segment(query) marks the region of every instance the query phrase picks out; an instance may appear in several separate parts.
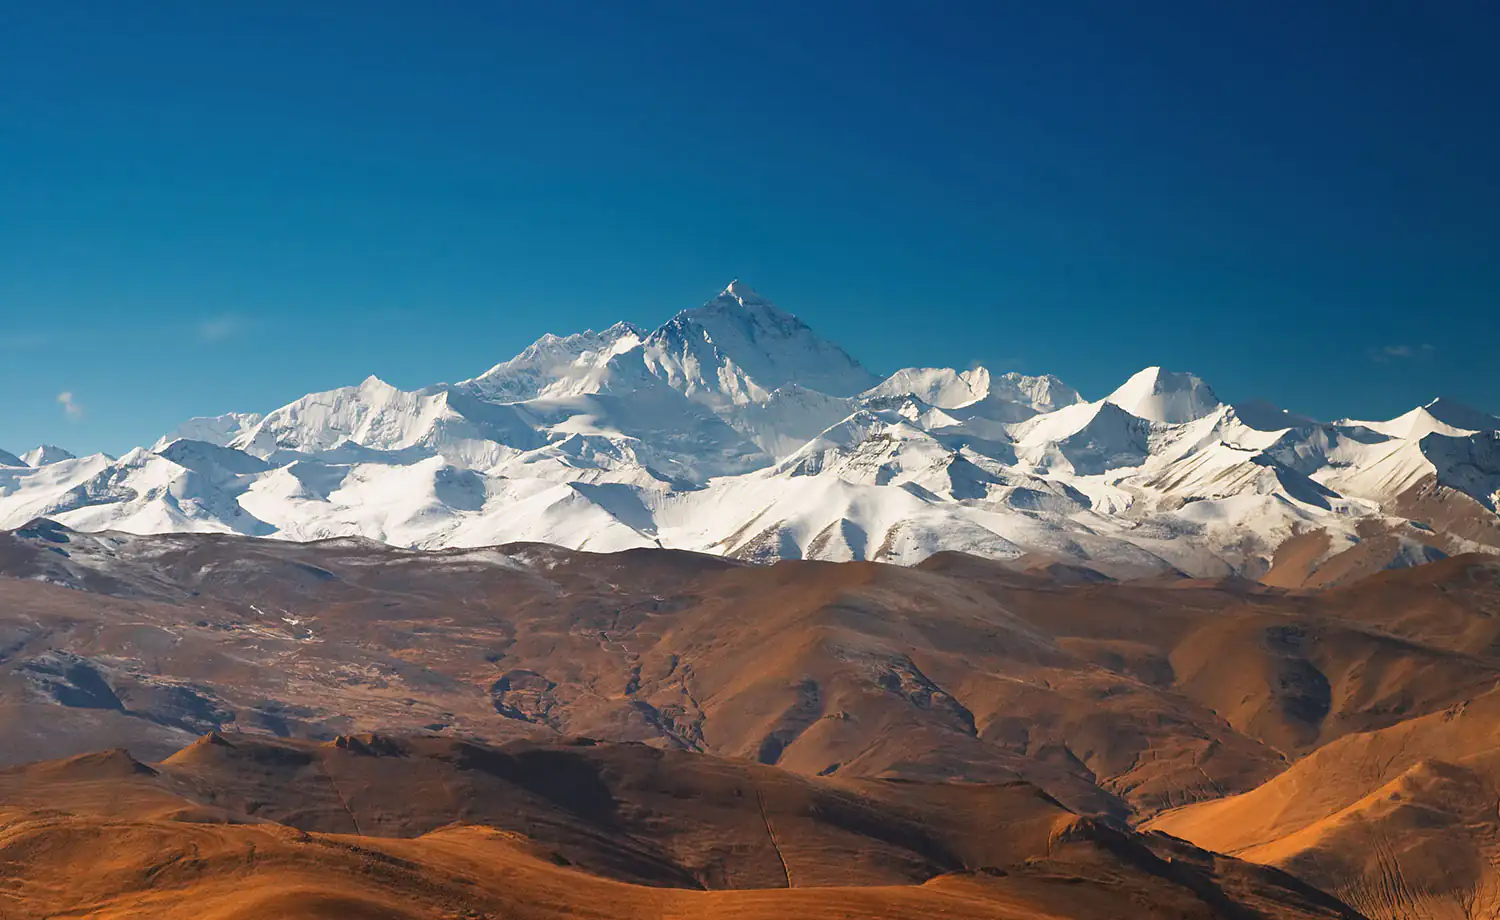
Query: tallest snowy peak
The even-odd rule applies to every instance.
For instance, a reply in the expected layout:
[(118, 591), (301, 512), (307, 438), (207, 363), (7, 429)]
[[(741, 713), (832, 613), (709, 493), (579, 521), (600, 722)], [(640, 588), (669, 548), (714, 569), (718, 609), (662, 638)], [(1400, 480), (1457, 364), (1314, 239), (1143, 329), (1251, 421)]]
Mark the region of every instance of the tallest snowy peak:
[[(1211, 575), (1264, 572), (1287, 536), (1324, 532), (1335, 555), (1378, 531), (1391, 541), (1358, 556), (1360, 566), (1432, 552), (1472, 548), (1494, 530), (1500, 498), (1500, 420), (1443, 398), (1390, 421), (1320, 424), (1266, 405), (1223, 406), (1202, 379), (1152, 366), (1134, 374), (1103, 401), (1087, 401), (1056, 377), (937, 367), (905, 367), (882, 381), (813, 327), (736, 280), (648, 332), (627, 323), (565, 335), (548, 334), (475, 379), (403, 391), (376, 378), (303, 397), (269, 413), (192, 419), (149, 451), (44, 464), (63, 453), (47, 447), (20, 458), (0, 450), (0, 531), (47, 513), (76, 529), (138, 532), (226, 531), (299, 540), (356, 534), (410, 547), (479, 546), (538, 540), (603, 551), (655, 545), (759, 560), (780, 557), (915, 562), (936, 551), (955, 550), (1012, 559), (1032, 552), (1129, 576), (1172, 570)], [(896, 337), (939, 318), (920, 314), (883, 330)], [(1412, 530), (1398, 524), (1416, 510), (1431, 523)], [(972, 329), (943, 329), (966, 349)]]
[(764, 401), (772, 391), (792, 383), (830, 396), (847, 398), (880, 382), (837, 345), (818, 336), (805, 322), (775, 306), (737, 279), (714, 298), (698, 307), (682, 311), (651, 335), (644, 344), (647, 366), (690, 397), (715, 405)]
[(802, 324), (795, 316), (779, 308), (744, 282), (736, 279), (713, 298), (695, 309), (685, 310), (682, 314), (700, 314), (713, 312), (763, 317), (781, 323)]
[(743, 305), (768, 305), (769, 303), (743, 281), (736, 279), (729, 284), (719, 295), (719, 299), (731, 299)]

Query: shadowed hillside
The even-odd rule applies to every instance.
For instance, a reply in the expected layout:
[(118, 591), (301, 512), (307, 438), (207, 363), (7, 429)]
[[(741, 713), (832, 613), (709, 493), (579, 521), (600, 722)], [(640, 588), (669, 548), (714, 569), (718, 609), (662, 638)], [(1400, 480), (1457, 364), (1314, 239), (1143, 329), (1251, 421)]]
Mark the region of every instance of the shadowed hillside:
[(513, 743), (496, 748), (446, 738), (346, 737), (320, 744), (213, 734), (158, 764), (146, 765), (116, 750), (0, 772), (0, 861), (13, 881), (0, 895), (4, 917), (29, 918), (79, 912), (108, 917), (339, 918), (620, 917), (1111, 917), (1125, 897), (1141, 917), (1356, 917), (1338, 902), (1280, 873), (1076, 815), (1029, 784), (945, 784), (805, 778), (771, 767), (637, 745)]
[[(1019, 865), (1057, 856), (1056, 841), (1080, 834), (1134, 866), (1210, 859), (1129, 827), (1159, 828), (1204, 848), (1281, 868), (1377, 917), (1401, 917), (1406, 904), (1488, 904), (1495, 809), (1478, 806), (1491, 777), (1500, 569), (1490, 557), (1458, 557), (1354, 580), (1331, 589), (1289, 589), (1238, 578), (1114, 581), (1035, 558), (1017, 565), (940, 553), (916, 567), (792, 561), (763, 566), (659, 549), (595, 555), (535, 544), (417, 553), (352, 539), (299, 545), (228, 537), (88, 535), (41, 523), (0, 537), (0, 758), (12, 763), (123, 748), (147, 768), (104, 757), (160, 811), (125, 816), (151, 822), (256, 824), (224, 834), (274, 833), (260, 821), (321, 835), (429, 840), (458, 826), (494, 828), (547, 851), (546, 866), (627, 885), (688, 890), (905, 886), (904, 893), (1018, 886)], [(110, 792), (80, 810), (26, 796), (31, 768), (10, 775), (5, 802), (33, 820), (48, 807), (95, 821)], [(1008, 865), (1006, 883), (975, 871)], [(1398, 842), (1374, 846), (1371, 827)]]

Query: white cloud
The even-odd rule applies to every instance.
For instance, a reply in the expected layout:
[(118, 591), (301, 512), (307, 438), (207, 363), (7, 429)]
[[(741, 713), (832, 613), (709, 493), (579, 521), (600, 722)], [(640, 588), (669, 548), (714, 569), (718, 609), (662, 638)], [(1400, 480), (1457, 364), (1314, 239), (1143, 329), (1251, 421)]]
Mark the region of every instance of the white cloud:
[(200, 340), (206, 342), (220, 342), (238, 335), (247, 329), (247, 325), (243, 318), (234, 314), (225, 314), (201, 321), (197, 327), (197, 334)]
[(71, 391), (63, 391), (56, 396), (56, 401), (61, 405), (65, 414), (71, 419), (80, 419), (83, 414), (83, 408), (77, 401)]
[(1369, 359), (1377, 363), (1389, 363), (1393, 361), (1423, 359), (1430, 357), (1437, 350), (1430, 343), (1419, 345), (1389, 345), (1379, 348), (1372, 348), (1367, 351)]

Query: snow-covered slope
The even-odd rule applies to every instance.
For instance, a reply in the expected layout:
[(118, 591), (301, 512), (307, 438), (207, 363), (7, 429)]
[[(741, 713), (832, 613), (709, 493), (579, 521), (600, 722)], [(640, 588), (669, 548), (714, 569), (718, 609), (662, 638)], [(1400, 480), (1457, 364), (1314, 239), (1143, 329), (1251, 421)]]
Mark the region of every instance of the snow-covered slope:
[(1003, 422), (1017, 422), (1041, 413), (1049, 413), (1084, 401), (1077, 392), (1052, 375), (1030, 376), (1012, 372), (993, 377), (988, 369), (981, 366), (960, 372), (947, 368), (904, 368), (861, 395), (867, 401), (911, 395), (936, 408), (963, 411), (949, 413), (958, 419), (980, 417)]
[(1254, 399), (1235, 404), (1234, 411), (1241, 421), (1249, 427), (1263, 431), (1278, 431), (1294, 428), (1300, 428), (1317, 425), (1316, 421), (1308, 417), (1295, 413), (1262, 399)]
[(48, 444), (43, 444), (21, 455), (21, 460), (26, 464), (32, 467), (39, 467), (66, 460), (76, 459), (73, 454), (62, 448)]
[(1391, 420), (1383, 422), (1368, 422), (1348, 421), (1343, 424), (1362, 426), (1392, 437), (1413, 440), (1434, 433), (1450, 436), (1464, 436), (1480, 432), (1500, 429), (1500, 418), (1473, 409), (1445, 398), (1439, 398)]
[(232, 413), (211, 417), (201, 417), (190, 419), (159, 439), (152, 449), (157, 450), (179, 439), (195, 440), (222, 446), (227, 445), (240, 435), (260, 422), (263, 417), (260, 413)]
[(874, 398), (912, 395), (937, 408), (957, 408), (969, 405), (989, 395), (990, 374), (986, 368), (979, 367), (961, 372), (948, 368), (903, 368), (863, 394), (866, 398)]
[(1209, 414), (1221, 404), (1207, 384), (1192, 374), (1166, 371), (1159, 367), (1151, 367), (1138, 372), (1107, 397), (1106, 401), (1137, 417), (1152, 421), (1176, 424), (1190, 422)]
[(643, 344), (646, 368), (686, 396), (718, 408), (766, 401), (773, 390), (793, 384), (836, 397), (854, 396), (876, 384), (878, 379), (837, 346), (817, 336), (804, 322), (778, 309), (741, 282), (735, 281), (714, 299), (699, 307), (682, 312), (649, 336)]
[[(1396, 527), (1413, 560), (1447, 549), (1481, 549), (1500, 523), (1500, 418), (1440, 399), (1390, 421), (1322, 423), (1257, 401), (1227, 407), (1199, 377), (1152, 367), (1135, 374), (1104, 399), (1089, 402), (1056, 377), (913, 366), (879, 378), (799, 320), (737, 282), (702, 306), (683, 311), (652, 332), (622, 322), (600, 332), (546, 337), (476, 378), (407, 391), (377, 379), (301, 398), (274, 411), (192, 419), (145, 451), (77, 458), (55, 448), (0, 456), (0, 529), (45, 516), (82, 530), (229, 532), (296, 540), (356, 535), (413, 547), (471, 546), (525, 540), (604, 550), (661, 545), (763, 560), (787, 557), (915, 562), (943, 549), (1005, 558), (1046, 556), (1121, 575), (1174, 571), (1203, 575), (1264, 572), (1282, 541), (1311, 530), (1325, 533), (1331, 554)], [(1404, 522), (1400, 508), (1473, 516), (1447, 538), (1426, 521)]]
[(989, 396), (1027, 405), (1039, 412), (1050, 412), (1084, 401), (1079, 392), (1051, 374), (1031, 376), (1011, 371), (992, 379)]
[(589, 331), (565, 336), (545, 335), (518, 355), (468, 382), (467, 386), (475, 395), (490, 401), (503, 403), (518, 402), (545, 396), (567, 396), (597, 392), (607, 371), (610, 359), (639, 345), (643, 332), (628, 323), (619, 323), (601, 332)]

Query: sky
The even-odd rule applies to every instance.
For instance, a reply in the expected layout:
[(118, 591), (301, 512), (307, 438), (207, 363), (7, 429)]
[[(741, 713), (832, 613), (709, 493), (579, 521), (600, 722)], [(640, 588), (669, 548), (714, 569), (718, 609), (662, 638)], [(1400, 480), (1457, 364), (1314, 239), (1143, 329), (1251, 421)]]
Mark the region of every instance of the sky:
[(1227, 400), (1261, 397), (1318, 417), (1388, 418), (1441, 394), (1500, 413), (1500, 56), (1492, 53), (1500, 6), (1489, 2), (1069, 2), (603, 2), (414, 4), (407, 2), (0, 2), (0, 447), (18, 452), (45, 440), (81, 453), (146, 444), (187, 417), (274, 408), (309, 392), (357, 383), (371, 373), (405, 388), (474, 377), (539, 337), (627, 320), (650, 328), (741, 278), (880, 373), (915, 364), (1054, 373), (1096, 399), (1147, 364), (1199, 373)]

